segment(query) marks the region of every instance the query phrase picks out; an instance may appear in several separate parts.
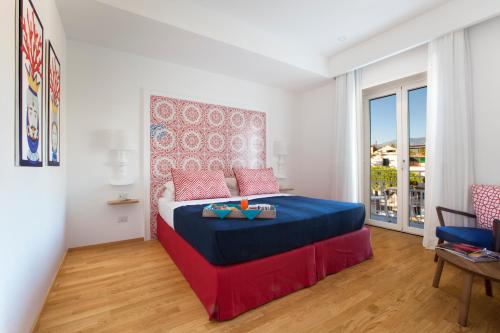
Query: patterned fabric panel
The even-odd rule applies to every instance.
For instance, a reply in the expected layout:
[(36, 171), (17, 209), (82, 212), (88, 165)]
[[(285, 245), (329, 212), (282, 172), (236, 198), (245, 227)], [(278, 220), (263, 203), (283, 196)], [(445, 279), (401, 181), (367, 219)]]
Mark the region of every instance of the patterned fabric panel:
[(150, 117), (150, 222), (151, 238), (156, 239), (156, 221), (158, 210), (158, 200), (164, 190), (164, 184), (172, 179), (171, 168), (194, 171), (203, 170), (223, 170), (226, 177), (234, 177), (232, 168), (265, 168), (266, 156), (266, 113), (219, 105), (204, 103), (155, 95), (150, 95)]
[(472, 188), (473, 203), (476, 216), (477, 216), (477, 222), (479, 227), (489, 229), (493, 229), (493, 223), (494, 219), (500, 219), (500, 186), (496, 185), (473, 185)]
[(187, 171), (172, 169), (172, 174), (175, 191), (175, 200), (180, 201), (218, 198), (223, 198), (230, 197), (230, 191), (226, 184), (223, 171), (222, 170), (212, 171)]
[(268, 194), (279, 193), (279, 185), (272, 168), (262, 169), (246, 169), (242, 168), (240, 169), (234, 169), (235, 176), (238, 184), (240, 196), (244, 196), (262, 194)]

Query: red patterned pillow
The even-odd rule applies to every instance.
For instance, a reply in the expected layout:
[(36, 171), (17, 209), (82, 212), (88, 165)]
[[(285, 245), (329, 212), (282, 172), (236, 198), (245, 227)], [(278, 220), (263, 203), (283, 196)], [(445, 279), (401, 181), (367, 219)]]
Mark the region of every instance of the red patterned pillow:
[(222, 170), (212, 171), (185, 171), (174, 169), (172, 169), (172, 176), (175, 189), (175, 200), (180, 201), (215, 198), (228, 198), (231, 196), (228, 188), (226, 184), (224, 174)]
[(237, 181), (239, 189), (240, 196), (245, 196), (259, 194), (268, 194), (279, 193), (279, 185), (276, 178), (273, 173), (273, 168), (261, 169), (243, 169), (234, 169), (235, 177)]
[(500, 219), (500, 186), (496, 185), (472, 185), (472, 193), (474, 210), (477, 217), (477, 223), (479, 227), (489, 229), (493, 229), (493, 223), (494, 219)]

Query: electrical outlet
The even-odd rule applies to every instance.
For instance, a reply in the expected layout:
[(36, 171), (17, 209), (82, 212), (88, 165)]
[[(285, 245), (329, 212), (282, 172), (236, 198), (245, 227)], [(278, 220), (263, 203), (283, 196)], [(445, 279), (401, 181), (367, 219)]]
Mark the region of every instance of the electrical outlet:
[(128, 221), (128, 216), (119, 216), (117, 222), (120, 223), (127, 223)]

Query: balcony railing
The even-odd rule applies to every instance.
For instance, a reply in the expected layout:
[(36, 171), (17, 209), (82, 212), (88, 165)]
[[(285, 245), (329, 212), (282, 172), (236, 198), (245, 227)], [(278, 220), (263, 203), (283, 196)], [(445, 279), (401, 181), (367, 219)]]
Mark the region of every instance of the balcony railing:
[[(398, 198), (397, 187), (389, 185), (394, 184), (393, 180), (388, 182), (378, 180), (375, 181), (372, 179), (370, 218), (374, 220), (382, 221), (390, 223), (397, 223), (398, 204)], [(412, 179), (421, 179), (424, 181), (410, 185), (409, 202), (409, 226), (417, 228), (423, 228), (425, 212), (425, 171), (410, 171), (414, 174)]]

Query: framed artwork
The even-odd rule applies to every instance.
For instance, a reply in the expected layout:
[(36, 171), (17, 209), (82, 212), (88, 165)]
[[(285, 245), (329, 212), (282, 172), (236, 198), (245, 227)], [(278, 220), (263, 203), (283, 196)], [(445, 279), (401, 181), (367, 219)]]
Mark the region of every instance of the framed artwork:
[(61, 74), (60, 63), (50, 41), (48, 41), (47, 46), (48, 51), (47, 60), (47, 97), (47, 154), (48, 152), (47, 160), (49, 166), (60, 166), (60, 102)]
[(16, 139), (16, 164), (22, 166), (39, 167), (43, 166), (43, 149), (42, 145), (43, 131), (43, 116), (44, 94), (43, 90), (44, 84), (43, 79), (44, 67), (44, 29), (36, 10), (30, 0), (18, 0), (18, 25), (17, 50), (18, 54), (17, 59), (17, 86)]

